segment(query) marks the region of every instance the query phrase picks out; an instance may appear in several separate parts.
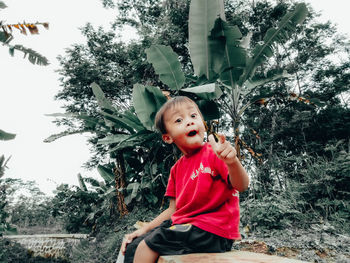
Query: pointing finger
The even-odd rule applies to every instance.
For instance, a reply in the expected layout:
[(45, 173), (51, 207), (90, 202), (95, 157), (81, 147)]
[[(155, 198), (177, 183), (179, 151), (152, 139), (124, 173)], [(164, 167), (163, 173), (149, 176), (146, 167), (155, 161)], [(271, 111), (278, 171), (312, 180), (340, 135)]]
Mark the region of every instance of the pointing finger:
[(219, 141), (222, 145), (226, 140), (226, 136), (223, 134), (217, 134), (219, 138)]
[(208, 140), (213, 150), (215, 151), (217, 147), (217, 145), (213, 134), (211, 134), (208, 136)]

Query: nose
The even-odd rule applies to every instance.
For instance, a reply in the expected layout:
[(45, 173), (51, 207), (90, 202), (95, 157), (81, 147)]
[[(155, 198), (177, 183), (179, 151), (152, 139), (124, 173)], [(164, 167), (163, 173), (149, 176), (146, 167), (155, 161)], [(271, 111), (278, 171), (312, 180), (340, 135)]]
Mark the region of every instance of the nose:
[(189, 118), (187, 121), (187, 126), (189, 126), (194, 125), (194, 121), (193, 120)]

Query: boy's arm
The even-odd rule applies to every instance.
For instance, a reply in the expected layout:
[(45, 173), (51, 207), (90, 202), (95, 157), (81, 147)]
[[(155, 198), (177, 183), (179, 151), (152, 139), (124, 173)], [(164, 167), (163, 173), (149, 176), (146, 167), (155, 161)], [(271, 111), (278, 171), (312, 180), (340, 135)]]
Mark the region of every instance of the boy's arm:
[(214, 152), (215, 152), (219, 159), (223, 160), (226, 164), (228, 168), (230, 182), (233, 187), (240, 192), (244, 191), (248, 188), (249, 182), (249, 178), (246, 171), (242, 165), (237, 157), (236, 149), (231, 145), (229, 141), (226, 141), (225, 135), (219, 134), (219, 140), (220, 141), (216, 142), (213, 135), (210, 134), (208, 138)]
[(150, 222), (140, 229), (143, 229), (143, 232), (147, 233), (148, 232), (154, 228), (160, 225), (163, 221), (168, 220), (170, 219), (172, 215), (175, 211), (175, 198), (169, 198), (169, 207), (160, 214)]
[(154, 228), (160, 225), (163, 221), (168, 220), (170, 219), (176, 208), (175, 203), (175, 198), (170, 198), (169, 203), (169, 207), (161, 213), (149, 223), (144, 225), (143, 227), (129, 234), (125, 235), (125, 237), (122, 243), (121, 250), (122, 253), (125, 254), (126, 247), (130, 242), (131, 244), (132, 240), (148, 232)]

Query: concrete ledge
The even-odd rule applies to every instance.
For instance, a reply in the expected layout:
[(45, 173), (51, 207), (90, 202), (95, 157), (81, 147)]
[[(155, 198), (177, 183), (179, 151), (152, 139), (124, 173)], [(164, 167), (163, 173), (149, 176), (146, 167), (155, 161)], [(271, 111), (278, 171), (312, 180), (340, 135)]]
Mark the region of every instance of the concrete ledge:
[(303, 261), (270, 255), (260, 253), (256, 253), (244, 251), (231, 251), (233, 252), (219, 253), (204, 253), (170, 256), (161, 256), (158, 261), (158, 263), (308, 263), (305, 261)]
[(68, 245), (69, 246), (73, 246), (79, 243), (83, 239), (90, 237), (86, 234), (38, 234), (36, 235), (11, 235), (3, 236), (3, 238), (6, 238), (18, 243), (27, 249), (30, 254), (34, 256), (39, 256), (47, 258), (65, 258)]
[(89, 237), (89, 235), (87, 234), (38, 234), (36, 235), (6, 235), (2, 236), (5, 238), (12, 239), (27, 239), (48, 238), (67, 238), (80, 239), (84, 239)]

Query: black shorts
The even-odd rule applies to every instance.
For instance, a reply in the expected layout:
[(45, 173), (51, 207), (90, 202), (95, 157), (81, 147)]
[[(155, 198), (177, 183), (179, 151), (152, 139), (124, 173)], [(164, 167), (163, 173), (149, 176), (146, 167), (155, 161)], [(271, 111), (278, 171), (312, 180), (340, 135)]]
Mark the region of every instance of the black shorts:
[(171, 220), (167, 220), (160, 225), (144, 235), (135, 239), (127, 246), (125, 256), (124, 263), (132, 263), (136, 249), (139, 243), (144, 239), (147, 246), (161, 255), (176, 255), (194, 253), (217, 253), (229, 251), (232, 249), (233, 240), (224, 238), (203, 230), (195, 226), (187, 224), (172, 226)]

